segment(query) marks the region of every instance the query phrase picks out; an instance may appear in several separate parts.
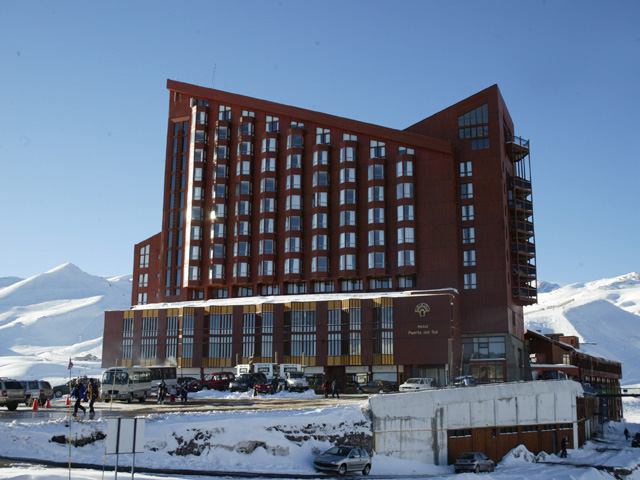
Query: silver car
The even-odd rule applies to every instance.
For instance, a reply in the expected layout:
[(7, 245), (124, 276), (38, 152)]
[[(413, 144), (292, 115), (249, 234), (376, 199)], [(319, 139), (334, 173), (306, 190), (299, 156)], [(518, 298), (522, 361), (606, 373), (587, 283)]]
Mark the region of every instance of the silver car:
[(49, 382), (40, 380), (21, 380), (20, 382), (25, 389), (26, 397), (25, 404), (29, 404), (30, 398), (37, 399), (39, 406), (45, 405), (47, 400), (54, 398), (54, 391)]
[(338, 473), (340, 475), (344, 475), (348, 472), (356, 472), (360, 471), (364, 475), (368, 475), (371, 468), (371, 459), (369, 455), (363, 448), (351, 446), (335, 446), (315, 458), (314, 463), (315, 470)]
[(494, 472), (494, 462), (484, 454), (479, 452), (466, 452), (459, 455), (454, 465), (455, 472), (457, 473), (465, 471), (469, 471), (477, 473), (483, 471), (490, 472)]
[(6, 406), (8, 410), (16, 410), (19, 403), (25, 402), (26, 397), (25, 390), (21, 384), (16, 380), (5, 378), (0, 378), (0, 406)]

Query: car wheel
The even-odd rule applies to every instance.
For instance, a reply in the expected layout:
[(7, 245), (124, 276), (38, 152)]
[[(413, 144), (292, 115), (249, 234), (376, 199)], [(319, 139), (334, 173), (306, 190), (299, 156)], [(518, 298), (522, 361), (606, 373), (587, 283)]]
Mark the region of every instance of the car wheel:
[(17, 403), (10, 403), (6, 404), (6, 406), (9, 411), (15, 411), (17, 409), (18, 405)]
[(360, 388), (358, 388), (357, 391), (358, 394), (362, 394), (365, 392)]
[(480, 471), (480, 466), (478, 465), (476, 465), (474, 471), (475, 473), (479, 473)]
[(385, 393), (384, 390), (385, 389), (380, 389), (379, 392), (379, 394), (381, 394)]
[(142, 396), (138, 399), (140, 403), (144, 403), (147, 399), (147, 395), (145, 391)]
[(367, 475), (369, 474), (371, 469), (371, 465), (369, 464), (367, 464), (364, 468), (362, 472), (362, 474), (366, 476)]
[(133, 399), (133, 395), (131, 392), (127, 398), (127, 403), (131, 403)]
[(56, 391), (55, 393), (55, 397), (58, 398), (60, 398), (62, 396), (62, 392), (60, 391)]
[(338, 474), (342, 476), (346, 475), (347, 471), (347, 467), (344, 463), (340, 465), (338, 472)]

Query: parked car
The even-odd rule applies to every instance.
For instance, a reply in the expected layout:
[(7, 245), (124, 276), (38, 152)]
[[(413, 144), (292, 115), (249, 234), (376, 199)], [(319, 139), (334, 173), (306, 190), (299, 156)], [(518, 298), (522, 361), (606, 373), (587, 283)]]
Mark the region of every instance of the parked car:
[(415, 391), (427, 389), (431, 389), (436, 387), (436, 381), (432, 378), (410, 378), (404, 383), (400, 385), (399, 390), (400, 392)]
[(632, 440), (631, 446), (635, 448), (640, 448), (640, 432), (637, 432), (634, 436)]
[(59, 398), (63, 396), (64, 395), (69, 395), (70, 393), (73, 389), (75, 386), (76, 380), (75, 378), (71, 380), (71, 386), (70, 388), (70, 383), (68, 382), (58, 385), (53, 386), (54, 397)]
[(248, 391), (253, 388), (256, 383), (261, 384), (267, 383), (267, 377), (262, 373), (245, 373), (247, 374), (242, 374), (229, 383), (229, 390), (232, 392), (244, 392)]
[(357, 385), (357, 393), (371, 393), (375, 394), (380, 393), (387, 393), (391, 392), (398, 391), (398, 387), (396, 383), (384, 380), (374, 380), (367, 383)]
[(476, 379), (472, 376), (470, 375), (466, 375), (464, 376), (460, 376), (455, 378), (453, 382), (453, 386), (455, 387), (459, 387), (476, 386), (478, 383)]
[(182, 384), (186, 382), (187, 388), (187, 390), (191, 392), (195, 392), (199, 391), (196, 387), (197, 383), (199, 380), (197, 378), (188, 376), (186, 377), (178, 377), (176, 380), (176, 389), (181, 388)]
[(362, 447), (346, 446), (335, 446), (323, 453), (317, 456), (314, 460), (314, 468), (320, 471), (333, 472), (343, 476), (348, 472), (355, 472), (360, 471), (364, 475), (368, 475), (371, 469), (371, 459), (369, 455)]
[(220, 391), (229, 389), (229, 385), (235, 378), (235, 374), (228, 372), (222, 372), (218, 373), (207, 374), (202, 380), (196, 380), (192, 385), (195, 390), (193, 391), (208, 390), (218, 390)]
[(254, 392), (260, 394), (275, 394), (279, 389), (279, 383), (278, 379), (268, 380), (266, 383), (256, 383), (254, 386)]
[(479, 452), (466, 452), (460, 454), (457, 458), (454, 467), (455, 472), (458, 473), (466, 471), (471, 471), (477, 473), (482, 471), (493, 472), (495, 466), (493, 461), (484, 454)]
[(6, 378), (0, 378), (0, 406), (6, 406), (8, 410), (16, 410), (19, 404), (26, 402), (26, 395), (25, 390), (21, 383), (15, 380)]
[(39, 406), (44, 405), (48, 399), (50, 400), (54, 395), (54, 391), (49, 382), (40, 380), (21, 380), (20, 382), (25, 391), (26, 398), (24, 403), (28, 405), (30, 397), (37, 398)]

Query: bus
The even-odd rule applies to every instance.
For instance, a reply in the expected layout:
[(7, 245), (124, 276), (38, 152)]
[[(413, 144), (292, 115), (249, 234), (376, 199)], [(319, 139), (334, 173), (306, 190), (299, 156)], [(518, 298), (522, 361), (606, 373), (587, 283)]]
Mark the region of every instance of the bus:
[(151, 369), (147, 367), (135, 367), (113, 367), (108, 369), (103, 373), (102, 380), (102, 398), (104, 401), (115, 400), (124, 400), (130, 403), (137, 398), (142, 404), (151, 393), (152, 385)]
[(150, 366), (152, 385), (152, 393), (157, 394), (159, 384), (164, 381), (169, 390), (172, 386), (177, 386), (177, 367), (161, 366)]

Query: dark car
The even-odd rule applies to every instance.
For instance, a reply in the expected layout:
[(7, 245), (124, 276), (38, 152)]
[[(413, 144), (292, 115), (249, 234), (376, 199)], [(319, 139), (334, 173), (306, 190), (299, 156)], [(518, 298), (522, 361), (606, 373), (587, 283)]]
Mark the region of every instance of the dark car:
[(252, 389), (256, 383), (261, 384), (267, 383), (267, 378), (265, 374), (261, 373), (245, 373), (247, 374), (242, 374), (233, 381), (229, 383), (229, 390), (232, 392), (246, 392)]
[[(176, 389), (179, 390), (183, 384), (186, 384), (188, 392), (195, 392), (200, 391), (196, 387), (198, 379), (194, 377), (186, 376), (188, 377), (178, 377), (176, 380)], [(171, 385), (167, 385), (169, 389)], [(156, 389), (157, 391), (157, 386)]]
[(394, 383), (384, 380), (374, 380), (364, 384), (358, 384), (357, 389), (357, 393), (371, 393), (375, 394), (379, 393), (398, 392), (398, 385)]
[(279, 389), (279, 383), (277, 379), (268, 380), (266, 383), (256, 383), (254, 386), (254, 392), (261, 394), (275, 394)]
[(193, 384), (195, 391), (206, 390), (218, 390), (220, 391), (229, 389), (229, 384), (235, 379), (235, 375), (230, 372), (221, 372), (208, 374), (201, 380), (196, 380)]
[(640, 432), (637, 432), (634, 436), (632, 440), (631, 446), (635, 448), (640, 448)]
[(368, 475), (371, 469), (371, 459), (369, 455), (362, 447), (346, 446), (335, 446), (318, 456), (314, 460), (314, 466), (315, 470), (337, 473), (344, 476), (347, 472), (362, 472), (363, 475)]
[(466, 375), (464, 376), (460, 376), (455, 378), (453, 382), (453, 386), (456, 387), (461, 387), (476, 386), (478, 383), (476, 379), (472, 376), (470, 375)]
[[(60, 398), (64, 395), (69, 395), (70, 393), (73, 389), (75, 387), (76, 379), (72, 379), (70, 383), (68, 382), (58, 385), (54, 386), (53, 389), (54, 395), (56, 398)], [(71, 386), (70, 388), (70, 384), (71, 382)]]
[(484, 454), (479, 452), (466, 452), (460, 454), (455, 462), (454, 467), (456, 473), (467, 471), (469, 471), (477, 473), (482, 471), (493, 472), (495, 466), (493, 461)]

